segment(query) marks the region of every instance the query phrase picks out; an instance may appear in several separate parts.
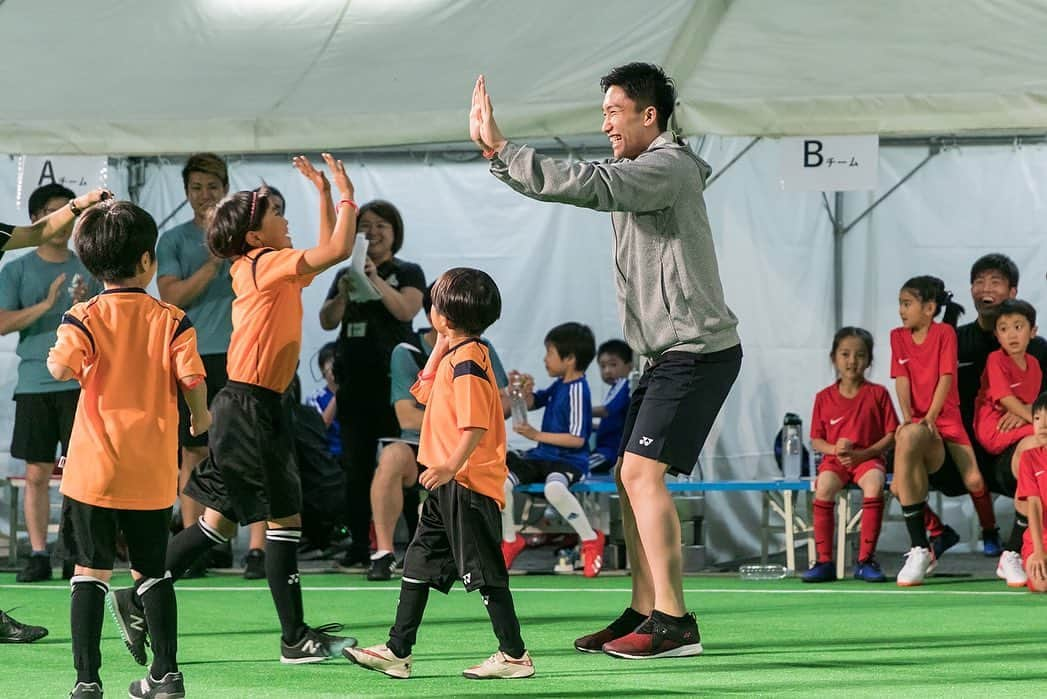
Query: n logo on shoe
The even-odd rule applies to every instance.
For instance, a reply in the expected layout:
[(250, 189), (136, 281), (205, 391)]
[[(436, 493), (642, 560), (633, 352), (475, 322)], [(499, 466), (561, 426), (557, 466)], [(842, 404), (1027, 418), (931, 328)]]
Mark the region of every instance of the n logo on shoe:
[(142, 617), (131, 613), (129, 626), (133, 629), (140, 632), (145, 632), (145, 619)]
[(313, 640), (305, 640), (302, 645), (302, 651), (307, 654), (311, 655), (315, 655), (319, 651), (321, 647), (319, 643)]

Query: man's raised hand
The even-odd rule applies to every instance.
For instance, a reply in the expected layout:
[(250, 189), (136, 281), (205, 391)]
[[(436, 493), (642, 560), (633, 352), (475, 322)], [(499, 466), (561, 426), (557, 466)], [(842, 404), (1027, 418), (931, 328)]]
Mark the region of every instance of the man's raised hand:
[(469, 120), (470, 132), (470, 137), (486, 155), (499, 152), (506, 142), (505, 138), (497, 125), (493, 116), (493, 106), (486, 88), (485, 76), (480, 75), (474, 86)]

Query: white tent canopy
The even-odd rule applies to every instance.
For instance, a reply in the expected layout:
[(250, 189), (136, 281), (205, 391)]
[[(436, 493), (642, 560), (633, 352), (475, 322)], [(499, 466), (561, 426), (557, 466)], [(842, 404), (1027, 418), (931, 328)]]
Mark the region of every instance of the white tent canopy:
[(0, 153), (168, 154), (209, 149), (222, 152), (279, 152), (463, 141), (470, 88), (477, 73), (486, 72), (504, 130), (513, 137), (566, 137), (597, 132), (600, 123), (598, 78), (611, 66), (635, 59), (661, 63), (679, 84), (678, 128), (683, 132), (734, 135), (780, 135), (858, 133), (902, 134), (1027, 130), (1047, 128), (1047, 5), (1042, 0), (882, 1), (832, 0), (774, 3), (757, 0), (593, 0), (506, 2), (473, 0), (115, 0), (105, 3), (0, 1), (0, 41), (7, 68), (0, 75), (5, 104), (0, 120)]

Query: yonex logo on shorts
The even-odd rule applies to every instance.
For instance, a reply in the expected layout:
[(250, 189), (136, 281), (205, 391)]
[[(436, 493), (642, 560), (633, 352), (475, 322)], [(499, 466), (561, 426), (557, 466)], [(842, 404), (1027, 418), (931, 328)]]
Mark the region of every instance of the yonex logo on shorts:
[(299, 574), (296, 573), (289, 576), (288, 580), (288, 584), (291, 585), (300, 584), (300, 579)]
[(653, 443), (654, 440), (651, 438), (646, 436), (642, 436), (639, 440), (640, 446), (648, 446)]
[(471, 580), (471, 573), (465, 573), (462, 578), (463, 582), (463, 584), (467, 585), (470, 584)]

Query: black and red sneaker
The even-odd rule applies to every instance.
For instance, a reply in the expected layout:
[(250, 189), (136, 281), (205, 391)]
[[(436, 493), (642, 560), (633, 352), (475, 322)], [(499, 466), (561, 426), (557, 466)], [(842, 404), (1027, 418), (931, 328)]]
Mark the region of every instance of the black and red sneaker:
[(620, 616), (607, 627), (599, 631), (579, 638), (575, 640), (574, 646), (577, 651), (587, 653), (602, 653), (604, 644), (629, 634), (647, 619), (640, 613), (629, 607)]
[(656, 611), (632, 633), (604, 644), (602, 648), (603, 652), (614, 657), (629, 659), (644, 659), (697, 656), (704, 652), (700, 640), (700, 634), (694, 614), (689, 612), (681, 619), (673, 618)]

